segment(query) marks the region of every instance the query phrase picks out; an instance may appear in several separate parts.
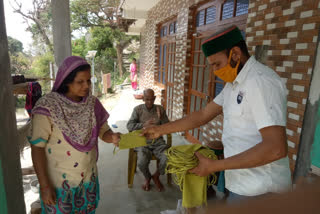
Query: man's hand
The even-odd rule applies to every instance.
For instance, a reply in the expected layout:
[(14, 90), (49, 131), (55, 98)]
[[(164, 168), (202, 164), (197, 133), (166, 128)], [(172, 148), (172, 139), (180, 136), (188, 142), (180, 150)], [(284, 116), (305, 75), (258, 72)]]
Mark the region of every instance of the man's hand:
[(216, 171), (211, 170), (212, 167), (215, 161), (215, 160), (210, 159), (205, 157), (199, 153), (197, 151), (195, 154), (197, 157), (199, 161), (198, 166), (188, 171), (191, 173), (193, 173), (199, 176), (207, 176)]
[(41, 197), (43, 201), (44, 204), (51, 205), (55, 205), (56, 203), (56, 193), (54, 187), (51, 185), (46, 185), (48, 186), (40, 187)]
[(147, 128), (145, 128), (143, 129), (141, 135), (141, 136), (145, 136), (148, 139), (154, 139), (158, 138), (162, 135), (158, 129), (158, 126), (151, 126)]
[(113, 133), (112, 136), (112, 142), (117, 148), (119, 145), (120, 137), (121, 133), (117, 132), (118, 133)]
[(156, 119), (154, 118), (152, 118), (150, 119), (143, 124), (143, 127), (146, 128), (153, 126), (156, 124)]

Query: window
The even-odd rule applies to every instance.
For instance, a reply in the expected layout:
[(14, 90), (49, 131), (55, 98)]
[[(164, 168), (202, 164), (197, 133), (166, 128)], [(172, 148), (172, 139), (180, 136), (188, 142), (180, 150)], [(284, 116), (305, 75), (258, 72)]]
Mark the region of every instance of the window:
[(214, 23), (216, 19), (216, 7), (214, 6), (212, 6), (205, 9), (201, 10), (197, 13), (196, 20), (196, 27), (198, 27), (209, 24)]
[(163, 26), (161, 29), (160, 34), (161, 37), (165, 37), (167, 34), (167, 26)]
[(214, 7), (211, 7), (207, 8), (206, 19), (206, 24), (210, 24), (215, 22), (216, 16), (216, 7), (212, 6)]
[(176, 33), (177, 29), (176, 21), (171, 23), (170, 22), (169, 29), (169, 35), (174, 34)]
[(159, 79), (159, 82), (162, 82), (160, 83), (165, 84), (165, 74), (166, 68), (167, 52), (167, 47), (165, 43), (163, 46), (163, 56), (162, 71), (162, 75), (161, 73), (162, 79)]
[(169, 35), (175, 34), (177, 30), (176, 21), (172, 22), (169, 24)]
[(250, 0), (228, 0), (223, 4), (222, 9), (222, 14), (221, 19), (223, 20), (231, 18), (237, 16), (243, 15), (248, 13), (249, 1)]
[(170, 35), (174, 33), (174, 23), (171, 23), (169, 26), (169, 33)]
[(226, 19), (231, 18), (233, 17), (234, 7), (234, 0), (228, 0), (223, 4), (222, 9), (222, 20)]
[(197, 17), (197, 27), (201, 26), (205, 24), (205, 10), (202, 10), (198, 12)]
[(167, 81), (166, 79), (168, 74), (168, 66), (173, 63), (170, 58), (172, 54), (170, 53), (175, 53), (175, 50), (171, 50), (172, 45), (173, 43), (175, 48), (175, 37), (174, 35), (177, 31), (177, 25), (176, 20), (172, 20), (168, 22), (161, 25), (159, 29), (160, 29), (159, 35), (160, 35), (159, 41), (158, 60), (157, 64), (158, 66), (158, 71), (156, 72), (155, 79), (156, 82), (160, 83), (165, 85)]
[[(162, 47), (160, 44), (159, 49), (159, 56), (158, 71), (158, 78), (162, 77), (161, 76), (162, 64)], [(160, 82), (160, 79), (158, 79), (158, 82)]]
[(236, 16), (240, 16), (241, 15), (246, 14), (248, 13), (249, 1), (247, 0), (237, 0), (236, 15)]

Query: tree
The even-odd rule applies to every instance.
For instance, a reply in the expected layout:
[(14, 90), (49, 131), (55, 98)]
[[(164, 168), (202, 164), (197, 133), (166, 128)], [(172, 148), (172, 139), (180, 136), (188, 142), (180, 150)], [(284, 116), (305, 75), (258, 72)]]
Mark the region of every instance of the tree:
[(96, 59), (96, 64), (95, 62), (96, 67), (96, 71), (101, 71), (104, 73), (114, 72), (113, 71), (114, 62), (117, 57), (116, 51), (113, 46), (113, 30), (108, 27), (103, 28), (97, 27), (93, 27), (90, 31), (91, 38), (88, 42), (88, 49), (91, 50), (97, 50)]
[(30, 57), (29, 57), (22, 52), (20, 52), (16, 54), (10, 54), (10, 69), (12, 74), (24, 74), (22, 75), (28, 74), (29, 71), (31, 67), (31, 61)]
[(95, 65), (96, 71), (101, 71), (104, 73), (113, 72), (113, 67), (114, 61), (117, 57), (115, 48), (113, 46), (113, 42), (112, 31), (109, 27), (102, 28), (98, 27), (94, 27), (89, 30), (88, 35), (90, 35), (90, 39), (88, 36), (83, 36), (80, 38), (72, 41), (72, 54), (80, 56), (84, 58), (89, 50), (96, 50), (97, 52), (95, 56)]
[[(137, 37), (128, 36), (123, 32), (129, 28), (127, 27), (135, 21), (133, 20), (125, 22), (121, 18), (121, 2), (123, 3), (125, 1), (115, 0), (111, 0), (107, 1), (103, 0), (93, 0), (89, 1), (85, 0), (73, 0), (71, 3), (71, 9), (72, 29), (90, 28), (89, 27), (93, 28), (92, 33), (99, 32), (95, 30), (97, 26), (106, 30), (108, 34), (104, 39), (109, 39), (113, 42), (110, 44), (115, 47), (117, 55), (117, 59), (118, 69), (120, 77), (124, 74), (122, 56), (124, 48), (130, 43), (132, 39), (136, 39)], [(109, 46), (109, 43), (105, 43), (104, 46)], [(99, 47), (93, 49), (99, 51)], [(104, 48), (100, 46), (100, 50), (104, 50)], [(103, 38), (102, 36), (97, 38)], [(99, 44), (104, 44), (100, 42)]]
[(23, 51), (23, 46), (22, 42), (9, 36), (8, 35), (7, 41), (8, 39), (8, 47), (9, 53), (13, 55), (17, 55), (19, 53)]
[[(34, 59), (32, 63), (32, 67), (30, 71), (29, 70), (29, 74), (35, 75), (37, 77), (49, 77), (50, 75), (50, 64), (53, 64), (54, 60), (54, 57), (52, 53), (50, 52), (45, 53), (45, 54), (34, 57)], [(41, 84), (43, 92), (46, 93), (50, 91), (50, 81), (48, 80), (44, 80), (46, 81), (41, 81)]]
[(32, 68), (31, 72), (35, 74), (38, 77), (48, 77), (50, 73), (50, 70), (49, 65), (54, 62), (54, 58), (53, 55), (49, 52), (45, 53), (47, 54), (41, 55), (34, 57), (34, 59), (32, 63)]
[(114, 42), (117, 52), (117, 58), (118, 62), (119, 72), (120, 77), (122, 77), (123, 73), (123, 60), (122, 62), (123, 56), (123, 50), (130, 44), (132, 40), (136, 40), (139, 38), (136, 36), (131, 36), (127, 35), (122, 31), (118, 29), (115, 29), (113, 32), (113, 38)]
[(86, 36), (82, 36), (82, 37), (78, 39), (72, 40), (72, 55), (79, 56), (83, 57), (84, 59), (88, 51), (87, 44), (85, 37)]
[(13, 2), (10, 2), (11, 6), (15, 12), (21, 15), (24, 19), (28, 26), (27, 30), (31, 32), (34, 40), (41, 40), (39, 41), (45, 43), (50, 52), (53, 53), (53, 44), (51, 39), (49, 38), (52, 38), (51, 26), (52, 20), (51, 9), (50, 4), (51, 4), (50, 0), (32, 0), (32, 2), (33, 8), (28, 10), (23, 9), (22, 0), (13, 0)]
[(12, 74), (23, 74), (27, 73), (30, 68), (30, 66), (31, 62), (30, 57), (23, 53), (23, 46), (22, 42), (9, 36), (8, 37), (8, 47), (10, 59), (10, 69)]
[(87, 28), (95, 26), (98, 27), (105, 27), (107, 26), (113, 29), (117, 28), (121, 28), (121, 23), (119, 18), (121, 15), (121, 7), (124, 2), (123, 0), (121, 5), (121, 0), (89, 0), (91, 1), (85, 0), (72, 0), (70, 8), (71, 9), (72, 27), (74, 29), (78, 29), (83, 27)]
[(101, 28), (99, 27), (92, 27), (89, 32), (90, 34), (90, 38), (88, 41), (88, 48), (92, 50), (97, 50), (97, 55), (101, 55), (102, 51), (103, 51), (109, 48), (113, 48), (113, 39), (114, 41), (113, 34), (113, 30), (108, 27)]

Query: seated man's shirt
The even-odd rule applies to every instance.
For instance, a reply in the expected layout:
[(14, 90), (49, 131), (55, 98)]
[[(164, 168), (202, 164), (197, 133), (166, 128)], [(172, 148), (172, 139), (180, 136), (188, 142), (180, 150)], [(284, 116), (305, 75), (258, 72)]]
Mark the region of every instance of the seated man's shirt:
[[(164, 109), (161, 105), (153, 105), (153, 106), (149, 111), (146, 107), (144, 103), (135, 107), (129, 120), (127, 124), (127, 128), (130, 132), (135, 130), (139, 130), (143, 128), (143, 124), (149, 120), (153, 118), (155, 119), (156, 123), (155, 125), (161, 125), (169, 122), (167, 115)], [(147, 142), (148, 144), (152, 142), (152, 140), (148, 140)], [(157, 138), (162, 140), (162, 137)]]

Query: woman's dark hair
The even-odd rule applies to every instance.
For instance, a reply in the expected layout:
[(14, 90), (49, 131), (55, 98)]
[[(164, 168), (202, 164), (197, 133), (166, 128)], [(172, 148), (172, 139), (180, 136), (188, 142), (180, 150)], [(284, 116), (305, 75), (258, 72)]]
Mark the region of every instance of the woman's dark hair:
[(57, 90), (58, 93), (63, 94), (67, 93), (68, 91), (68, 84), (73, 82), (75, 77), (76, 77), (76, 74), (81, 71), (89, 71), (91, 68), (92, 67), (88, 64), (84, 65), (78, 67), (71, 72), (64, 80)]
[(241, 52), (247, 57), (250, 57), (250, 54), (249, 54), (247, 46), (245, 41), (243, 40), (241, 40), (241, 41), (234, 45), (233, 47), (226, 49), (228, 51), (226, 52), (228, 57), (229, 57), (230, 52), (232, 48), (236, 46), (240, 48)]
[(134, 61), (136, 61), (136, 58), (131, 59)]

